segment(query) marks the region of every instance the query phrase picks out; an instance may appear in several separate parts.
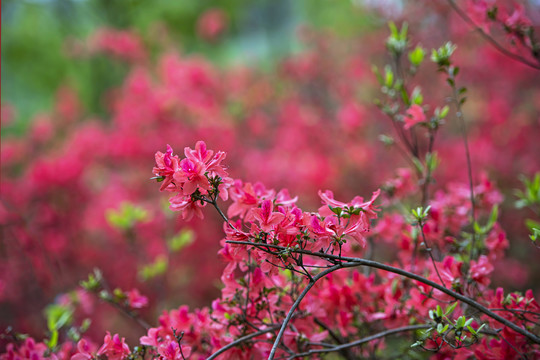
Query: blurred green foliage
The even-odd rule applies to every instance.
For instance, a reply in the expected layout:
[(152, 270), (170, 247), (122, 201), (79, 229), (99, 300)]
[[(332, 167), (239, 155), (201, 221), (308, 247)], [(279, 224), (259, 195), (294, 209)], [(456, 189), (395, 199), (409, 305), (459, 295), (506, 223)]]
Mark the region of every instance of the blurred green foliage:
[[(228, 0), (217, 2), (206, 1), (136, 0), (3, 0), (2, 5), (2, 27), (1, 66), (2, 103), (12, 104), (16, 109), (16, 121), (2, 130), (2, 135), (23, 134), (29, 121), (37, 112), (50, 110), (54, 102), (56, 90), (64, 83), (75, 89), (79, 95), (87, 113), (106, 117), (103, 98), (109, 90), (119, 85), (127, 73), (127, 65), (97, 55), (87, 59), (74, 59), (67, 55), (65, 44), (76, 39), (83, 40), (99, 28), (103, 27), (134, 30), (141, 35), (150, 52), (155, 48), (149, 41), (149, 35), (156, 23), (162, 24), (168, 31), (173, 44), (186, 53), (199, 53), (221, 66), (239, 62), (256, 63), (258, 67), (267, 68), (284, 56), (302, 48), (296, 37), (296, 28), (301, 24), (329, 28), (335, 33), (342, 36), (353, 36), (373, 26), (375, 20), (365, 15), (363, 11), (348, 1), (308, 0)], [(214, 7), (219, 7), (227, 14), (228, 28), (222, 41), (214, 43), (201, 41), (196, 32), (197, 20), (204, 11)]]

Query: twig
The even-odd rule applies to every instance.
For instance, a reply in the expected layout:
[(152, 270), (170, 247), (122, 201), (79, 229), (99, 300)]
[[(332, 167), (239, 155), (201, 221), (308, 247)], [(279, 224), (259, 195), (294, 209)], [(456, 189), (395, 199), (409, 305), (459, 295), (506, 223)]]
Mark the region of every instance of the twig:
[(309, 356), (315, 354), (326, 353), (340, 351), (364, 344), (365, 343), (381, 338), (398, 333), (412, 331), (421, 329), (425, 329), (431, 327), (431, 325), (424, 324), (420, 325), (414, 325), (402, 327), (384, 331), (355, 341), (330, 348), (320, 349), (313, 349), (303, 353), (299, 353), (292, 356), (287, 359), (291, 360), (298, 357), (302, 357)]
[[(470, 193), (471, 211), (473, 226), (476, 222), (475, 200), (473, 179), (472, 168), (472, 164), (468, 142), (468, 140), (466, 124), (461, 105), (461, 101), (459, 97), (457, 88), (455, 84), (455, 79), (454, 74), (450, 71), (448, 71), (448, 74), (452, 81), (453, 82), (449, 82), (453, 92), (453, 99), (455, 103), (456, 107), (456, 115), (460, 122), (461, 132), (464, 144), (467, 166), (469, 186)], [(471, 247), (469, 255), (469, 261), (473, 260), (476, 240), (476, 233), (473, 228), (472, 235), (472, 240)]]
[(418, 225), (419, 225), (424, 245), (426, 246), (426, 250), (428, 253), (430, 257), (438, 277), (444, 287), (446, 287), (445, 283), (440, 274), (434, 258), (432, 253), (432, 249), (431, 248), (427, 242), (424, 231), (423, 226), (424, 225), (422, 221), (419, 221)]

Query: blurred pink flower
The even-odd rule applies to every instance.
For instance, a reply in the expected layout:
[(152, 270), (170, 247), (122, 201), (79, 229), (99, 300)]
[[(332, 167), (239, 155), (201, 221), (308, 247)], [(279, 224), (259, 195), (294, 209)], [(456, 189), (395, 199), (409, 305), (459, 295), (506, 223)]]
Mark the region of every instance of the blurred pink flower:
[(425, 122), (426, 121), (426, 117), (424, 113), (424, 111), (421, 106), (414, 104), (407, 110), (406, 115), (408, 115), (404, 117), (404, 123), (405, 121), (404, 129), (407, 130), (411, 128), (413, 126), (419, 123)]

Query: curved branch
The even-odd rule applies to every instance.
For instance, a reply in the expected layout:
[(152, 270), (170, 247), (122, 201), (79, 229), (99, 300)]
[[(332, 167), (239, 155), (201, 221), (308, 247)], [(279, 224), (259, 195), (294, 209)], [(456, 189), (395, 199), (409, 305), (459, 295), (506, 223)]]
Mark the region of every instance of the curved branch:
[(279, 329), (279, 326), (275, 326), (268, 328), (242, 337), (226, 345), (215, 352), (209, 357), (205, 360), (212, 360), (216, 358), (221, 354), (234, 347), (246, 341), (256, 337), (276, 330)]
[(226, 240), (226, 243), (259, 247), (262, 246), (269, 248), (273, 248), (281, 250), (287, 250), (291, 252), (300, 253), (321, 258), (331, 259), (337, 261), (347, 261), (347, 263), (342, 263), (336, 266), (350, 267), (357, 266), (366, 266), (394, 273), (420, 282), (438, 290), (472, 307), (529, 339), (535, 343), (540, 345), (540, 337), (520, 327), (514, 323), (498, 315), (479, 303), (472, 299), (425, 278), (421, 276), (402, 269), (381, 263), (372, 260), (350, 257), (337, 256), (332, 254), (316, 253), (310, 251), (287, 248), (282, 246), (269, 244), (259, 244), (250, 242)]
[(537, 70), (540, 70), (540, 65), (530, 61), (524, 57), (514, 53), (506, 49), (493, 38), (474, 23), (472, 19), (456, 4), (454, 0), (446, 0), (452, 8), (463, 20), (480, 33), (480, 35), (502, 54), (512, 59)]
[(333, 352), (341, 351), (353, 347), (358, 346), (371, 341), (384, 337), (398, 333), (417, 330), (422, 329), (428, 329), (432, 325), (423, 324), (419, 325), (414, 325), (402, 327), (384, 331), (355, 341), (330, 348), (322, 349), (313, 349), (303, 353), (299, 353), (292, 356), (287, 359), (291, 360), (298, 357), (311, 356), (309, 355), (317, 354)]
[(341, 264), (335, 265), (323, 271), (312, 278), (312, 279), (293, 304), (288, 313), (275, 340), (268, 358), (268, 360), (273, 360), (278, 346), (285, 331), (296, 309), (299, 305), (302, 300), (307, 294), (317, 281), (334, 271), (344, 267), (351, 267), (356, 266), (352, 263), (343, 263)]

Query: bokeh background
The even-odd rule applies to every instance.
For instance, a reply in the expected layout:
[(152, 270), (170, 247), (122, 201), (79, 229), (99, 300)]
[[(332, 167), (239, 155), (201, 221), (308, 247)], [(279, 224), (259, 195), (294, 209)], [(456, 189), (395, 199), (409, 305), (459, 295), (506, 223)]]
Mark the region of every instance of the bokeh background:
[[(160, 53), (158, 40), (163, 41), (187, 54), (199, 54), (218, 66), (223, 67), (241, 63), (269, 69), (280, 59), (303, 49), (297, 37), (298, 26), (305, 24), (330, 29), (337, 34), (350, 37), (384, 24), (384, 20), (375, 18), (360, 6), (353, 6), (349, 1), (263, 1), (228, 0), (215, 5), (212, 1), (184, 1), (92, 0), (9, 0), (2, 2), (2, 80), (3, 89), (2, 100), (17, 108), (16, 123), (3, 130), (8, 133), (23, 134), (32, 116), (53, 107), (55, 91), (67, 83), (76, 91), (88, 112), (101, 115), (106, 113), (102, 99), (104, 93), (121, 84), (127, 72), (127, 67), (98, 55), (84, 61), (73, 61), (83, 56), (84, 41), (99, 29), (108, 28), (131, 31), (139, 36), (149, 61)], [(216, 35), (205, 35), (200, 23), (202, 14), (213, 9), (218, 9), (218, 16), (208, 18), (207, 32), (215, 31)], [(394, 2), (396, 10), (400, 8), (399, 2), (388, 1), (390, 7)]]
[[(450, 40), (458, 44), (456, 59), (462, 69), (463, 84), (469, 88), (469, 100), (465, 107), (469, 122), (476, 184), (498, 186), (504, 198), (502, 223), (510, 242), (510, 257), (497, 264), (494, 283), (512, 290), (539, 289), (538, 253), (528, 240), (524, 219), (535, 215), (514, 207), (520, 174), (530, 177), (540, 169), (540, 78), (538, 73), (497, 53), (450, 11), (445, 2), (286, 0), (229, 1), (55, 0), (6, 0), (2, 2), (2, 151), (0, 279), (0, 328), (12, 327), (40, 338), (46, 331), (47, 305), (76, 306), (75, 321), (93, 319), (88, 334), (99, 340), (106, 329), (134, 340), (144, 333), (114, 309), (80, 290), (78, 283), (99, 267), (111, 288), (138, 289), (151, 301), (141, 314), (152, 325), (162, 311), (187, 304), (193, 307), (208, 305), (219, 293), (219, 277), (224, 266), (217, 254), (221, 232), (221, 220), (208, 211), (209, 222), (183, 222), (167, 208), (167, 195), (158, 193), (158, 185), (150, 181), (154, 153), (170, 144), (178, 154), (201, 138), (213, 149), (226, 151), (231, 175), (301, 195), (300, 204), (317, 209), (319, 189), (333, 189), (339, 199), (347, 200), (356, 194), (367, 197), (379, 187), (392, 187), (404, 179), (399, 169), (407, 166), (396, 149), (383, 146), (378, 135), (392, 133), (392, 128), (373, 101), (382, 94), (370, 67), (383, 67), (388, 60), (384, 43), (388, 33), (387, 21), (409, 22), (411, 45), (421, 44), (429, 49)], [(441, 161), (432, 194), (452, 183), (467, 181), (458, 123), (449, 120), (436, 145)], [(445, 104), (449, 89), (428, 63), (414, 80), (432, 109)], [(538, 26), (538, 2), (525, 3)], [(377, 252), (383, 258), (393, 250), (383, 245)], [(414, 207), (419, 201), (413, 196), (409, 204)]]

